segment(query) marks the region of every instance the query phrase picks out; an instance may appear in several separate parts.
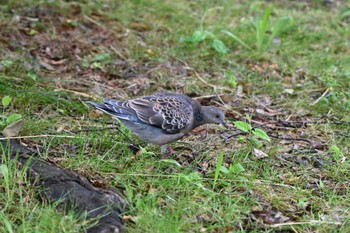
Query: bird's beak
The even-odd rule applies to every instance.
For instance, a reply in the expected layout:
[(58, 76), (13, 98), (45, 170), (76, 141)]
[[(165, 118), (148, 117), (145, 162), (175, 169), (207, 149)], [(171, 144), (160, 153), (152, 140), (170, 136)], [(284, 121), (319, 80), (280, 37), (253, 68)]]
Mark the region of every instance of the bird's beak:
[(225, 121), (223, 121), (222, 124), (224, 127), (228, 129), (229, 127)]

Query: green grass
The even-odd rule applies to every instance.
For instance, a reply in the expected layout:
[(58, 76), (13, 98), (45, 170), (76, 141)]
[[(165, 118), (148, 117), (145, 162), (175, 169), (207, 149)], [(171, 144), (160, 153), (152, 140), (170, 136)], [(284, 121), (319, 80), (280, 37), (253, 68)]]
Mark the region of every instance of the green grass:
[(8, 153), (5, 152), (4, 148), (1, 148), (2, 154), (1, 158), (2, 162), (0, 169), (1, 178), (0, 187), (2, 191), (0, 196), (1, 200), (1, 210), (0, 215), (1, 223), (0, 228), (1, 232), (80, 232), (85, 230), (87, 226), (92, 225), (91, 221), (85, 220), (84, 216), (79, 217), (75, 212), (71, 210), (66, 213), (62, 213), (56, 210), (60, 202), (48, 204), (38, 202), (36, 195), (27, 178), (26, 174), (27, 166), (20, 168), (17, 159), (10, 160)]
[[(0, 109), (0, 115), (21, 114), (25, 124), (20, 135), (59, 135), (20, 140), (39, 152), (40, 156), (79, 173), (109, 189), (121, 188), (130, 204), (130, 210), (124, 214), (133, 217), (127, 224), (127, 232), (273, 232), (286, 231), (309, 232), (347, 232), (350, 228), (349, 203), (349, 129), (350, 97), (348, 41), (350, 18), (343, 14), (349, 6), (346, 2), (328, 5), (322, 1), (285, 1), (268, 3), (264, 1), (199, 1), (102, 1), (65, 3), (27, 0), (13, 1), (1, 6), (0, 49), (0, 97), (9, 96), (13, 99), (8, 107)], [(237, 122), (237, 113), (252, 115), (252, 127), (263, 129), (272, 140), (258, 147), (269, 156), (260, 160), (251, 151), (257, 144), (251, 140), (240, 140), (236, 137), (224, 143), (220, 135), (221, 127), (211, 126), (207, 139), (199, 131), (175, 144), (176, 157), (164, 159), (158, 147), (144, 143), (132, 135), (124, 126), (121, 130), (136, 143), (140, 143), (146, 153), (135, 153), (129, 148), (129, 140), (116, 130), (102, 130), (74, 133), (73, 131), (94, 127), (108, 127), (111, 119), (105, 116), (98, 118), (80, 101), (105, 97), (123, 99), (149, 94), (157, 90), (167, 90), (181, 92), (194, 96), (222, 93), (227, 109), (227, 120), (231, 123)], [(91, 225), (90, 221), (80, 218), (74, 212), (64, 213), (56, 209), (57, 203), (40, 203), (30, 185), (16, 163), (7, 160), (1, 167), (0, 195), (0, 232), (82, 232)], [(299, 224), (276, 226), (278, 218), (263, 219), (258, 210), (268, 215), (274, 211)], [(282, 140), (284, 138), (305, 138), (326, 146), (311, 150), (311, 145), (305, 142)], [(281, 30), (277, 28), (281, 19), (291, 19), (292, 23)], [(278, 122), (287, 120), (297, 128), (282, 128)], [(216, 104), (222, 102), (204, 99), (205, 104)], [(271, 113), (265, 115), (257, 113), (257, 108)], [(233, 37), (222, 31), (232, 32)]]

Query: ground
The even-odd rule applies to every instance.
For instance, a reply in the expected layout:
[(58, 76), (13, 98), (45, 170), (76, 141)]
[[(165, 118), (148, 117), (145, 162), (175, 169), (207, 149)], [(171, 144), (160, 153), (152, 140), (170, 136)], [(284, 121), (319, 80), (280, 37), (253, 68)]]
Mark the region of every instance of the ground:
[[(2, 103), (0, 110), (0, 130), (21, 117), (24, 122), (18, 140), (46, 160), (84, 175), (98, 187), (122, 191), (129, 204), (129, 210), (123, 214), (128, 232), (350, 232), (349, 197), (350, 163), (349, 159), (350, 97), (349, 67), (350, 4), (346, 1), (165, 1), (54, 1), (15, 0), (0, 4), (0, 96)], [(172, 146), (176, 153), (171, 157), (163, 157), (159, 148), (141, 141), (121, 124), (119, 130), (107, 128), (118, 126), (114, 120), (85, 106), (83, 100), (99, 101), (103, 98), (128, 99), (150, 94), (156, 91), (169, 91), (187, 94), (205, 105), (215, 105), (225, 110), (230, 131), (218, 126), (205, 126), (197, 129), (187, 137)], [(83, 218), (72, 211), (67, 213), (55, 208), (56, 204), (40, 202), (21, 169), (3, 155), (0, 186), (0, 232), (82, 232), (95, 222)], [(142, 146), (138, 152), (131, 144)]]

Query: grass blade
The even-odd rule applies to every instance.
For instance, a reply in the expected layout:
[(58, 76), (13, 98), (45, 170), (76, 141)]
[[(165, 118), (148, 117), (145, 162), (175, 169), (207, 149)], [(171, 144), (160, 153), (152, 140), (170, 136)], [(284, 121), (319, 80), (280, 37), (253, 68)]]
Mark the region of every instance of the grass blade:
[(214, 39), (212, 45), (213, 48), (218, 52), (222, 54), (226, 54), (228, 51), (227, 47), (225, 45), (222, 41), (218, 39)]
[(246, 48), (251, 51), (252, 49), (245, 43), (239, 38), (235, 35), (229, 31), (225, 30), (222, 30), (223, 33), (227, 34), (227, 35), (235, 40), (240, 44)]
[(8, 233), (13, 233), (13, 231), (12, 226), (10, 222), (5, 215), (1, 212), (0, 213), (0, 218), (3, 222), (5, 226)]
[(217, 163), (214, 177), (213, 188), (211, 189), (214, 189), (218, 178), (220, 173), (221, 167), (223, 162), (224, 154), (221, 150), (220, 152), (219, 159)]
[(293, 22), (293, 19), (289, 16), (286, 16), (279, 18), (275, 24), (272, 29), (272, 32), (270, 37), (270, 41), (274, 40), (272, 39), (274, 38), (285, 31), (287, 31), (289, 29)]
[(265, 12), (263, 17), (261, 20), (260, 17), (256, 18), (255, 23), (256, 34), (257, 46), (259, 50), (261, 50), (263, 49), (265, 34), (267, 30), (269, 23), (269, 19), (272, 11), (272, 7), (269, 7)]
[(270, 6), (265, 12), (263, 18), (261, 22), (261, 28), (263, 33), (265, 34), (267, 30), (269, 23), (270, 16), (272, 12), (272, 7)]

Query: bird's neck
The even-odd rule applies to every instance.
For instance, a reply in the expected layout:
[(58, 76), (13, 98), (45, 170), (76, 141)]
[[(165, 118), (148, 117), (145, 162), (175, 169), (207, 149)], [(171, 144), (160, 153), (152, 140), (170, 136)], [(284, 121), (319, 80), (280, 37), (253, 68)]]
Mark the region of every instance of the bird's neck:
[(204, 124), (204, 115), (201, 110), (200, 108), (199, 108), (195, 110), (194, 115), (194, 123), (193, 127), (195, 128), (199, 126)]

